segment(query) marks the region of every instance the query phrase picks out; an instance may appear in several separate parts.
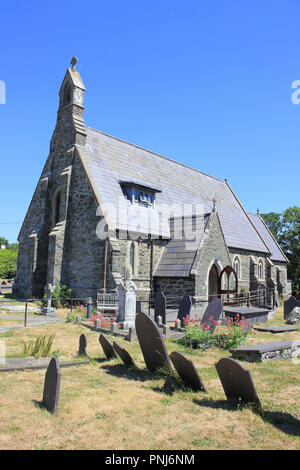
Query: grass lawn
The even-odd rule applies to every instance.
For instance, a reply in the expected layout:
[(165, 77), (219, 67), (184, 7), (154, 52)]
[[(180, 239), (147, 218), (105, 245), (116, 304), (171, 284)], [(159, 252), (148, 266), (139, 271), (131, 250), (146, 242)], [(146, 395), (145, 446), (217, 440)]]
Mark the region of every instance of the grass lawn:
[[(75, 323), (66, 323), (8, 331), (0, 336), (0, 341), (5, 341), (7, 357), (21, 356), (23, 348), (23, 341), (31, 340), (44, 333), (55, 333), (53, 350), (60, 350), (61, 357), (76, 358), (80, 333), (87, 335), (89, 356), (93, 359), (90, 364), (61, 369), (61, 386), (57, 415), (52, 415), (40, 406), (43, 390), (45, 370), (0, 373), (0, 449), (145, 449), (150, 450), (245, 449), (300, 449), (300, 411), (299, 407), (300, 389), (300, 362), (287, 360), (253, 364), (244, 362), (244, 366), (250, 370), (264, 411), (263, 416), (255, 414), (247, 406), (235, 410), (227, 402), (214, 365), (222, 357), (231, 356), (227, 351), (215, 349), (204, 352), (186, 349), (167, 339), (166, 344), (168, 352), (179, 350), (192, 359), (209, 393), (179, 391), (170, 396), (162, 392), (164, 380), (149, 373), (146, 369), (138, 343), (129, 343), (117, 338), (117, 342), (128, 350), (139, 367), (139, 371), (127, 368), (117, 359), (107, 361), (98, 341), (99, 334)], [(276, 335), (260, 332), (249, 337), (248, 344), (279, 340), (300, 339), (298, 332)], [(282, 308), (279, 308), (271, 324), (283, 324)]]

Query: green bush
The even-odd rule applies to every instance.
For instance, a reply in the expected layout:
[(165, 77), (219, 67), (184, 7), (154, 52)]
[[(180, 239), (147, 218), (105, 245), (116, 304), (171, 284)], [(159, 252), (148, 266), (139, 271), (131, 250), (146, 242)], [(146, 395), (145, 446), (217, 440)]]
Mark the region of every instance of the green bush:
[(18, 251), (17, 251), (10, 249), (2, 249), (4, 250), (0, 250), (0, 278), (5, 279), (10, 279), (15, 277), (17, 269), (17, 263)]
[[(70, 299), (72, 294), (72, 290), (65, 285), (61, 286), (62, 285), (58, 284), (54, 287), (54, 291), (52, 295), (52, 307), (56, 308), (61, 307), (66, 307), (70, 306)], [(44, 298), (44, 305), (48, 304), (47, 303), (47, 296), (45, 293)]]
[[(251, 326), (245, 324), (243, 317), (235, 319), (228, 319), (225, 333), (219, 333), (216, 327), (220, 323), (213, 321), (212, 317), (210, 318), (208, 323), (201, 325), (200, 319), (198, 320), (192, 320), (188, 317), (184, 318), (185, 328), (184, 336), (178, 340), (178, 343), (190, 348), (204, 350), (208, 349), (214, 346), (224, 349), (229, 349), (238, 347), (244, 343), (245, 343), (248, 333), (255, 334), (255, 332), (251, 331)], [(216, 329), (213, 333), (215, 327)]]
[(216, 344), (216, 335), (206, 329), (202, 329), (200, 326), (188, 325), (185, 330), (184, 336), (178, 340), (178, 343), (190, 348), (204, 350), (210, 348)]

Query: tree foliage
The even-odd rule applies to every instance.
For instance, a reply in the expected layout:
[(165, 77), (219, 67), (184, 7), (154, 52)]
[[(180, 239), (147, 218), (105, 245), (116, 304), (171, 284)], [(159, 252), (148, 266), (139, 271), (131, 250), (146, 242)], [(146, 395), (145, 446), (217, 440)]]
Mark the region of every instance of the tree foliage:
[(16, 243), (10, 244), (8, 240), (3, 237), (0, 237), (0, 246), (3, 245), (5, 246), (5, 249), (0, 249), (0, 278), (5, 279), (10, 279), (15, 277), (17, 269), (17, 265), (18, 249), (19, 245)]
[(1, 250), (0, 251), (0, 278), (5, 279), (7, 279), (14, 278), (16, 274), (17, 268), (17, 262), (18, 252), (11, 249), (3, 249)]
[(300, 297), (300, 207), (293, 206), (280, 213), (271, 212), (266, 214), (261, 214), (261, 215), (269, 228), (277, 240), (290, 262), (288, 266), (288, 276), (292, 281), (293, 294), (298, 297)]

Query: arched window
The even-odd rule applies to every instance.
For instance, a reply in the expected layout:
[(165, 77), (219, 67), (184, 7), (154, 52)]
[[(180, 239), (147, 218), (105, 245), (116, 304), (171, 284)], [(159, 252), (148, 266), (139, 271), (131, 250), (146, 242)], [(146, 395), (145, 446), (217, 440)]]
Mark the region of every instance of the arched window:
[(61, 193), (60, 188), (58, 188), (55, 192), (52, 201), (52, 218), (51, 223), (52, 227), (54, 226), (59, 222), (60, 218), (60, 211)]
[(241, 266), (240, 259), (237, 255), (234, 259), (233, 266), (233, 268), (236, 273), (238, 279), (241, 279)]
[(135, 247), (133, 241), (130, 246), (129, 258), (129, 262), (131, 266), (132, 270), (133, 274), (134, 273), (135, 263)]
[(258, 263), (258, 278), (260, 279), (264, 279), (264, 265), (262, 260), (260, 259)]
[(71, 87), (69, 83), (68, 83), (64, 86), (63, 93), (63, 107), (71, 102)]

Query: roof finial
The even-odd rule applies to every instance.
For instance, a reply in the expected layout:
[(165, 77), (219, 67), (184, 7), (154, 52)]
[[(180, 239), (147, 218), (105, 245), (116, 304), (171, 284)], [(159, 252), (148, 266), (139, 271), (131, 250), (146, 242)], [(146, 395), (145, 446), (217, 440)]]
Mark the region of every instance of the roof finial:
[(73, 72), (77, 70), (75, 68), (77, 61), (78, 63), (78, 59), (74, 56), (73, 57), (70, 63), (71, 63), (72, 67), (72, 70)]
[(215, 197), (212, 199), (213, 205), (212, 212), (216, 212), (216, 206), (217, 200)]
[(257, 208), (257, 215), (260, 215), (260, 210), (261, 209)]

